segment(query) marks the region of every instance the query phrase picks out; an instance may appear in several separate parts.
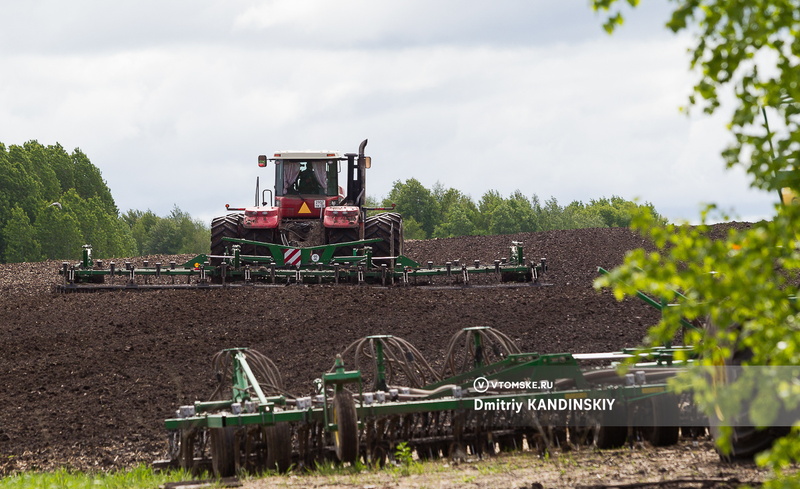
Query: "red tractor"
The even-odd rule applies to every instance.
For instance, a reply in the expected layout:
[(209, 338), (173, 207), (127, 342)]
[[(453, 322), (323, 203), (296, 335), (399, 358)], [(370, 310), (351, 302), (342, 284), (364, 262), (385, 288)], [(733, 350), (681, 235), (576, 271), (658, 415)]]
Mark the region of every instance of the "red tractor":
[[(256, 201), (253, 207), (234, 208), (226, 205), (227, 210), (242, 211), (213, 219), (211, 226), (211, 255), (216, 256), (230, 254), (231, 243), (222, 238), (236, 238), (297, 248), (345, 243), (378, 238), (380, 242), (372, 242), (373, 256), (397, 256), (403, 253), (402, 217), (397, 213), (387, 212), (367, 217), (367, 211), (392, 209), (365, 207), (366, 195), (366, 171), (371, 165), (371, 158), (364, 155), (367, 139), (359, 145), (359, 152), (342, 154), (337, 151), (277, 151), (271, 159), (262, 154), (258, 159), (259, 167), (267, 167), (270, 160), (275, 164), (274, 205), (270, 189), (259, 192), (258, 179), (256, 186)], [(268, 255), (269, 251), (266, 247), (255, 244), (242, 244), (241, 253), (245, 255)], [(340, 247), (335, 253), (348, 256), (357, 245)], [(344, 167), (347, 179), (341, 183), (339, 176)]]

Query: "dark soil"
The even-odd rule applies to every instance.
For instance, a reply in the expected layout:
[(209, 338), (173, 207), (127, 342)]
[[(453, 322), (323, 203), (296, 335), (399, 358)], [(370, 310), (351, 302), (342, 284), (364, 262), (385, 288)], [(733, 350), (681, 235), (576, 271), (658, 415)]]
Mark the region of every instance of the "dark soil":
[(544, 287), (444, 290), (342, 286), (290, 287), (247, 290), (112, 292), (61, 295), (51, 292), (60, 262), (0, 265), (0, 372), (0, 396), (5, 406), (0, 412), (0, 474), (27, 469), (48, 469), (65, 466), (81, 469), (121, 468), (162, 458), (167, 448), (163, 419), (173, 416), (177, 406), (208, 398), (215, 384), (209, 364), (212, 354), (227, 347), (250, 347), (268, 355), (278, 366), (290, 391), (311, 394), (313, 380), (331, 367), (336, 354), (359, 337), (375, 334), (391, 334), (409, 340), (430, 360), (441, 358), (450, 337), (462, 327), (489, 325), (514, 338), (522, 350), (546, 353), (611, 351), (638, 345), (649, 326), (658, 321), (658, 313), (636, 299), (617, 302), (609, 291), (597, 292), (592, 286), (597, 266), (610, 268), (620, 264), (626, 251), (648, 243), (627, 229), (588, 229), (505, 236), (483, 236), (408, 242), (406, 254), (419, 261), (481, 260), (485, 263), (508, 255), (510, 241), (523, 241), (528, 258), (546, 257), (550, 268), (543, 281), (553, 285)]

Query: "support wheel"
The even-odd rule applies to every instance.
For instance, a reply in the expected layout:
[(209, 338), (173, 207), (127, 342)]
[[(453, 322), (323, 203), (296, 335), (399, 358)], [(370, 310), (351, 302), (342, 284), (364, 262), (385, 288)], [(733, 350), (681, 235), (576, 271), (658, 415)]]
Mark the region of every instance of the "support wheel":
[(639, 431), (643, 439), (656, 447), (668, 446), (676, 444), (679, 438), (678, 405), (677, 397), (672, 394), (663, 394), (651, 397), (643, 402), (643, 409), (639, 411), (643, 416), (640, 420)]
[(218, 478), (234, 476), (236, 472), (236, 444), (235, 442), (236, 436), (234, 427), (227, 427), (225, 428), (214, 428), (210, 429), (211, 439), (211, 450), (212, 468), (214, 476)]
[(288, 471), (291, 465), (292, 445), (291, 429), (288, 424), (283, 423), (264, 427), (264, 435), (266, 442), (266, 468), (269, 470), (276, 470), (282, 473)]
[(341, 390), (335, 394), (333, 402), (332, 417), (333, 423), (337, 425), (337, 430), (333, 432), (334, 443), (336, 455), (340, 462), (348, 462), (352, 464), (357, 461), (359, 453), (358, 430), (358, 423), (356, 407), (351, 393), (345, 390)]
[(595, 435), (595, 443), (598, 449), (609, 449), (622, 447), (625, 443), (628, 434), (628, 430), (626, 426), (605, 426), (605, 425), (598, 428)]
[[(752, 426), (735, 426), (731, 435), (731, 450), (728, 454), (718, 449), (718, 453), (721, 460), (728, 461), (749, 461), (754, 459), (757, 454), (770, 448), (777, 439), (787, 435), (790, 431), (788, 427), (772, 427), (764, 429), (759, 429)], [(711, 432), (715, 439), (719, 436), (719, 428), (712, 425)]]
[(621, 409), (618, 411), (607, 411), (602, 413), (599, 420), (599, 425), (594, 434), (594, 442), (596, 447), (600, 449), (609, 449), (622, 447), (625, 443), (628, 437), (628, 409)]
[(190, 473), (194, 473), (196, 471), (196, 467), (194, 459), (195, 451), (195, 441), (197, 433), (193, 428), (189, 430), (181, 430), (180, 432), (179, 463), (181, 469)]

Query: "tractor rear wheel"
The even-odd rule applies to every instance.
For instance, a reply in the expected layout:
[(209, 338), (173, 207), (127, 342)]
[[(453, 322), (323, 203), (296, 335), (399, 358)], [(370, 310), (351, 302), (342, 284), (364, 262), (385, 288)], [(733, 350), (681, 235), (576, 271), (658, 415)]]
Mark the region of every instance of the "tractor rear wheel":
[(336, 455), (340, 462), (348, 462), (353, 464), (358, 460), (359, 454), (358, 429), (358, 421), (356, 407), (354, 400), (350, 391), (342, 390), (335, 394), (333, 402), (332, 419), (337, 426), (337, 430), (333, 432), (334, 444)]
[(397, 213), (382, 213), (367, 218), (365, 222), (364, 239), (374, 239), (378, 238), (382, 240), (381, 242), (372, 243), (373, 256), (382, 257), (397, 256), (403, 254), (403, 228), (401, 215)]

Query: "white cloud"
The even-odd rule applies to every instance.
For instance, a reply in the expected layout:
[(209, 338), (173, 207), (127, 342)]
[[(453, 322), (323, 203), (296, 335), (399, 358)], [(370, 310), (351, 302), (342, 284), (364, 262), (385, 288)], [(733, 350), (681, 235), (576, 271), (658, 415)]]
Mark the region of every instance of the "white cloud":
[(249, 204), (257, 174), (263, 187), (271, 185), (272, 175), (256, 167), (256, 155), (283, 149), (340, 149), (352, 152), (364, 137), (375, 163), (369, 177), (370, 195), (386, 196), (393, 181), (415, 177), (430, 187), (437, 181), (478, 198), (491, 188), (506, 195), (517, 189), (544, 199), (552, 195), (564, 203), (616, 194), (625, 198), (642, 197), (671, 218), (696, 219), (699, 202), (716, 200), (724, 206), (741, 204), (743, 216), (761, 216), (771, 211), (771, 196), (748, 190), (744, 175), (724, 171), (719, 152), (726, 142), (723, 121), (678, 115), (691, 86), (685, 40), (667, 34), (661, 26), (666, 18), (664, 3), (656, 2), (637, 10), (623, 30), (609, 39), (587, 6), (561, 2), (461, 2), (271, 1), (119, 2), (97, 9), (95, 2), (24, 2), (9, 10), (15, 20), (0, 36), (0, 60), (7, 75), (0, 79), (0, 132), (3, 144), (19, 144), (30, 139), (82, 148), (102, 171), (121, 209), (151, 209), (164, 216), (174, 205), (205, 221), (225, 211), (224, 204)]

